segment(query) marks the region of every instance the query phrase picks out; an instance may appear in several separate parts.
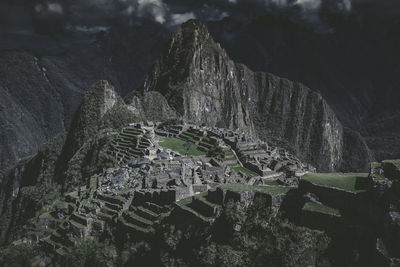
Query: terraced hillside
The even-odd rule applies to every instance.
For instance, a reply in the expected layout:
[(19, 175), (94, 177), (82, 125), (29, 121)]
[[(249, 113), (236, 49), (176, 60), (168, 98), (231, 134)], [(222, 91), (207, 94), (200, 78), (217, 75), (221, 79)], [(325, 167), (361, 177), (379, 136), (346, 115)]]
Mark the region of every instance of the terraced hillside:
[(146, 150), (151, 144), (149, 140), (145, 135), (144, 131), (140, 129), (132, 127), (125, 127), (121, 132), (121, 133), (116, 136), (112, 143), (112, 149), (109, 153), (116, 157), (118, 163), (121, 164), (127, 163), (131, 158), (140, 158), (144, 156), (146, 152)]
[[(241, 236), (253, 235), (242, 241), (259, 239), (263, 234), (254, 237), (254, 233), (269, 233), (274, 236), (276, 230), (280, 234), (294, 231), (315, 231), (332, 238), (332, 246), (349, 236), (356, 239), (370, 249), (371, 244), (381, 244), (392, 256), (397, 254), (392, 251), (397, 242), (389, 237), (397, 235), (396, 222), (396, 202), (389, 205), (386, 211), (376, 203), (386, 203), (387, 188), (396, 184), (396, 179), (389, 184), (387, 176), (397, 177), (398, 165), (395, 160), (371, 164), (371, 173), (314, 173), (315, 168), (302, 162), (287, 151), (248, 136), (240, 132), (220, 128), (145, 122), (129, 124), (119, 130), (106, 131), (109, 137), (105, 141), (108, 154), (116, 159), (114, 165), (101, 168), (94, 174), (86, 178), (84, 183), (71, 189), (65, 188), (56, 201), (46, 204), (30, 219), (25, 223), (18, 242), (36, 247), (45, 256), (34, 259), (43, 263), (55, 258), (58, 263), (68, 262), (87, 242), (104, 242), (108, 247), (103, 251), (125, 251), (130, 246), (140, 246), (144, 242), (155, 258), (146, 260), (156, 265), (172, 256), (159, 256), (166, 251), (177, 250), (179, 255), (188, 248), (196, 259), (197, 248), (192, 245), (218, 241), (219, 231), (230, 236), (220, 240), (225, 246)], [(379, 228), (386, 224), (388, 214), (392, 218), (389, 222), (390, 230), (383, 230), (384, 235), (378, 236), (376, 232), (367, 233), (372, 226)], [(362, 255), (376, 254), (363, 246), (348, 248), (352, 243), (345, 243), (344, 249), (362, 249)], [(289, 224), (292, 230), (277, 229)], [(253, 219), (244, 215), (257, 212)], [(274, 226), (270, 226), (274, 221), (285, 222)], [(255, 223), (263, 229), (253, 229)], [(356, 234), (369, 240), (359, 240)], [(310, 232), (313, 239), (317, 232)], [(138, 253), (135, 247), (130, 253)], [(380, 195), (384, 200), (375, 200)], [(182, 244), (174, 245), (179, 239)], [(247, 250), (241, 246), (240, 251)], [(267, 240), (275, 240), (270, 236)], [(188, 262), (192, 261), (182, 256)]]

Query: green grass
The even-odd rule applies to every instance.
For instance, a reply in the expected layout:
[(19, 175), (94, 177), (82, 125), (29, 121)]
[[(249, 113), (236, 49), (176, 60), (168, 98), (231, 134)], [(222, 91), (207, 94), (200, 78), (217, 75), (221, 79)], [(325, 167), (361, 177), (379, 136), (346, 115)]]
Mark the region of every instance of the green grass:
[(137, 230), (143, 233), (147, 233), (151, 232), (150, 228), (144, 228), (137, 225), (133, 224), (129, 222), (124, 218), (121, 215), (118, 220), (122, 222), (125, 226), (128, 226)]
[(131, 189), (131, 188), (127, 186), (123, 188), (122, 189), (117, 191), (118, 193), (118, 195), (122, 195), (127, 193), (132, 190)]
[[(179, 203), (181, 205), (187, 205), (191, 203), (192, 201), (192, 196), (185, 198), (178, 201), (177, 203)], [(208, 193), (208, 191), (204, 192), (203, 192), (194, 196), (198, 197), (206, 197)]]
[(57, 218), (54, 217), (48, 212), (44, 213), (43, 213), (38, 217), (41, 219), (46, 219), (52, 221), (57, 222), (59, 223), (64, 221), (64, 220)]
[(191, 145), (187, 151), (187, 149), (184, 145), (186, 142), (180, 139), (176, 138), (172, 138), (164, 137), (166, 138), (162, 138), (162, 142), (159, 143), (159, 145), (166, 149), (170, 149), (179, 153), (182, 155), (199, 156), (204, 156), (206, 155), (203, 151), (198, 150), (196, 145)]
[(76, 227), (80, 229), (84, 229), (85, 227), (86, 226), (78, 222), (71, 220), (70, 219), (70, 223)]
[(223, 188), (238, 192), (255, 191), (267, 193), (273, 195), (286, 194), (290, 189), (291, 191), (292, 187), (282, 186), (258, 186), (242, 184), (227, 184), (222, 186), (222, 188)]
[(303, 210), (307, 210), (311, 211), (320, 212), (328, 214), (336, 215), (340, 215), (340, 213), (337, 209), (313, 202), (308, 202), (304, 205)]
[(361, 190), (356, 188), (356, 183), (357, 179), (364, 179), (368, 178), (368, 173), (308, 173), (301, 178), (305, 180), (319, 185), (331, 187), (335, 187), (341, 189), (352, 192), (361, 192), (366, 190)]
[(126, 214), (129, 214), (127, 215), (133, 218), (150, 226), (151, 225), (153, 225), (153, 222), (142, 217), (133, 212), (127, 211), (126, 210)]
[(97, 205), (96, 205), (94, 200), (92, 199), (85, 199), (81, 201), (81, 205), (82, 205), (89, 208), (95, 208), (93, 209), (97, 208)]
[(241, 166), (237, 164), (239, 163), (229, 163), (231, 164), (226, 164), (226, 166), (233, 167), (239, 167)]
[(383, 163), (391, 163), (399, 167), (400, 169), (400, 159), (395, 159), (397, 160), (384, 160)]
[(183, 199), (182, 199), (176, 202), (180, 205), (187, 205), (191, 203), (192, 201), (192, 197), (188, 197)]
[(205, 136), (200, 140), (207, 143), (210, 143), (211, 141), (210, 137), (206, 136)]
[(279, 186), (280, 184), (276, 181), (267, 181), (263, 183), (265, 184), (263, 185), (275, 186)]
[(96, 215), (100, 217), (104, 217), (110, 219), (110, 220), (114, 217), (112, 215), (101, 212), (97, 212)]
[(53, 207), (61, 209), (68, 209), (68, 203), (65, 202), (60, 200), (56, 200), (53, 205)]
[(184, 133), (180, 134), (188, 137), (197, 138), (195, 137), (200, 138), (203, 136), (200, 136), (197, 134), (187, 131), (186, 132), (182, 132)]
[(254, 172), (243, 167), (235, 167), (232, 169), (236, 172), (240, 172), (240, 171), (249, 176), (258, 176), (258, 174)]

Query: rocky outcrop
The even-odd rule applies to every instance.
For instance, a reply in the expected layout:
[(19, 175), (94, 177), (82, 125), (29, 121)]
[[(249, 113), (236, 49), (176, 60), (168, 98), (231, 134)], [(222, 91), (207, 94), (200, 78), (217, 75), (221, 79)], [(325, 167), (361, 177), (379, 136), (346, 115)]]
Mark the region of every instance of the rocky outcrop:
[[(117, 103), (117, 95), (112, 86), (106, 81), (100, 81), (92, 86), (92, 87), (85, 96), (72, 121), (71, 128), (68, 134), (66, 143), (64, 147), (63, 154), (68, 149), (71, 153), (75, 153), (83, 144), (87, 140), (95, 134), (99, 124), (104, 115)], [(69, 157), (72, 155), (67, 155), (65, 156)]]
[(343, 137), (344, 141), (343, 148), (343, 154), (341, 167), (341, 171), (345, 172), (349, 171), (358, 170), (363, 170), (361, 171), (369, 170), (369, 163), (372, 161), (373, 157), (372, 153), (361, 135), (357, 132), (346, 127), (343, 127)]
[(175, 119), (179, 118), (175, 110), (169, 106), (168, 102), (162, 94), (157, 91), (152, 91), (140, 96), (133, 95), (128, 97), (130, 102), (129, 109), (139, 118), (143, 121), (149, 120), (150, 121), (166, 121)]
[(208, 28), (213, 36), (236, 62), (241, 62), (254, 70), (269, 72), (292, 80), (299, 81), (314, 90), (318, 90), (327, 101), (344, 126), (360, 132), (377, 160), (400, 157), (400, 131), (398, 103), (400, 99), (398, 63), (400, 59), (399, 47), (400, 43), (399, 39), (394, 37), (400, 35), (400, 29), (390, 16), (379, 14), (375, 11), (368, 14), (365, 20), (351, 19), (345, 16), (338, 16), (328, 21), (330, 34), (320, 32), (321, 28), (309, 27), (301, 23), (297, 23), (290, 17), (280, 15), (275, 12), (248, 20), (244, 20), (227, 17), (221, 21), (208, 23)]
[(5, 176), (1, 179), (0, 190), (0, 243), (3, 243), (17, 235), (18, 227), (24, 224), (30, 218), (34, 216), (46, 202), (53, 201), (61, 192), (74, 186), (80, 186), (86, 184), (91, 176), (114, 164), (113, 158), (107, 152), (109, 144), (112, 138), (109, 129), (117, 129), (138, 119), (127, 107), (111, 85), (106, 81), (99, 81), (88, 91), (76, 113), (67, 136), (61, 135), (42, 147), (34, 157), (22, 161)]
[[(347, 157), (347, 151), (344, 146), (346, 136), (342, 126), (333, 112), (321, 95), (300, 84), (266, 73), (256, 73), (244, 66), (233, 62), (219, 45), (215, 43), (204, 25), (197, 21), (191, 20), (186, 23), (176, 32), (151, 70), (143, 85), (136, 93), (128, 98), (128, 102), (133, 109), (137, 109), (140, 105), (137, 99), (144, 98), (150, 93), (159, 92), (165, 99), (160, 101), (164, 107), (166, 102), (174, 110), (179, 118), (191, 123), (235, 129), (239, 129), (243, 132), (290, 148), (303, 159), (315, 165), (319, 170), (326, 171), (339, 170), (343, 166), (352, 166), (352, 162), (347, 162), (343, 165), (342, 159)], [(363, 142), (359, 141), (356, 150), (364, 155), (368, 150)], [(369, 156), (363, 155), (367, 162)]]
[(199, 125), (203, 123), (207, 125), (225, 128), (239, 128), (249, 133), (253, 133), (254, 129), (250, 115), (247, 111), (240, 89), (240, 81), (236, 76), (235, 63), (231, 61), (223, 49), (213, 41), (205, 26), (196, 21), (189, 21), (176, 32), (160, 57), (154, 65), (140, 91), (145, 95), (152, 91), (157, 91), (162, 94), (169, 104), (183, 120)]
[[(96, 159), (100, 153), (99, 147), (103, 147), (108, 143), (101, 138), (97, 139), (100, 135), (100, 129), (110, 128), (117, 129), (130, 123), (135, 122), (138, 118), (128, 108), (124, 103), (121, 97), (115, 92), (114, 87), (110, 85), (107, 81), (102, 80), (93, 85), (84, 98), (74, 117), (59, 159), (57, 161), (56, 172), (58, 180), (64, 182), (67, 177), (74, 176), (73, 179), (76, 184), (81, 182), (75, 171), (72, 176), (66, 172), (77, 165), (82, 167), (84, 166), (97, 166), (93, 161), (89, 164), (88, 160), (84, 160), (88, 152), (92, 153), (90, 159)], [(108, 139), (107, 134), (104, 135), (105, 140)]]
[(156, 59), (165, 41), (170, 36), (164, 27), (153, 25), (148, 25), (144, 27), (136, 27), (116, 29), (102, 37), (96, 42), (85, 47), (55, 56), (47, 56), (22, 52), (9, 51), (0, 53), (0, 175), (5, 174), (6, 170), (25, 157), (33, 155), (37, 152), (42, 144), (50, 140), (61, 132), (68, 131), (72, 118), (83, 98), (87, 89), (96, 82), (102, 79), (106, 79), (115, 86), (117, 92), (123, 96), (140, 85), (149, 69)]

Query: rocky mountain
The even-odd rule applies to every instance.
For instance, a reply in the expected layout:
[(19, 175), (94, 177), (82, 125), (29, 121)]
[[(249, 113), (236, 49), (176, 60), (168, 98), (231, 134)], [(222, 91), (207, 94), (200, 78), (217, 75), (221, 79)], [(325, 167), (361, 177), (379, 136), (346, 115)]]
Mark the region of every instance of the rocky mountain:
[(109, 128), (118, 129), (140, 119), (125, 105), (123, 100), (117, 93), (114, 88), (107, 81), (101, 80), (92, 86), (85, 96), (80, 106), (74, 116), (66, 140), (56, 164), (55, 169), (57, 181), (66, 187), (68, 187), (73, 184), (80, 184), (84, 179), (88, 177), (88, 173), (95, 172), (90, 168), (101, 169), (107, 165), (106, 161), (112, 161), (104, 151), (108, 145), (103, 141), (109, 139), (108, 134), (102, 135), (101, 130)]
[[(253, 71), (244, 65), (235, 63), (213, 39), (204, 24), (191, 19), (177, 30), (151, 69), (142, 86), (132, 92), (123, 100), (112, 85), (104, 80), (94, 83), (86, 93), (71, 120), (69, 131), (43, 146), (36, 155), (21, 162), (2, 179), (0, 190), (0, 245), (0, 265), (48, 265), (83, 266), (114, 265), (195, 266), (257, 266), (261, 265), (284, 266), (339, 266), (361, 265), (387, 266), (398, 264), (399, 208), (399, 184), (400, 164), (398, 160), (371, 164), (369, 173), (315, 173), (312, 163), (321, 171), (365, 169), (369, 156), (369, 151), (359, 133), (344, 128), (323, 97), (302, 84), (267, 73)], [(299, 158), (274, 144), (289, 148), (306, 161)]]
[[(285, 17), (270, 15), (244, 20), (228, 18), (221, 21), (208, 23), (208, 28), (212, 36), (227, 52), (234, 61), (244, 64), (254, 71), (268, 72), (300, 82), (315, 91), (319, 91), (338, 117), (344, 126), (361, 133), (376, 159), (399, 157), (399, 129), (395, 126), (399, 120), (397, 104), (399, 100), (398, 80), (399, 42), (398, 26), (392, 18), (378, 17), (374, 14), (364, 17), (330, 18), (324, 29), (314, 28), (291, 21)], [(41, 144), (48, 141), (58, 133), (68, 130), (72, 117), (84, 95), (85, 90), (98, 80), (105, 79), (114, 85), (117, 91), (123, 96), (141, 85), (149, 69), (156, 59), (169, 36), (168, 30), (160, 26), (148, 25), (129, 28), (116, 28), (91, 45), (79, 45), (60, 55), (48, 56), (23, 52), (0, 52), (0, 92), (3, 97), (0, 100), (0, 143), (0, 174), (21, 159), (37, 152)], [(144, 102), (152, 106), (159, 101), (159, 94), (153, 92)], [(156, 118), (161, 112), (154, 112), (143, 105), (141, 111), (149, 110), (146, 115)], [(173, 116), (170, 111), (161, 113)]]
[(265, 15), (250, 20), (227, 18), (219, 22), (208, 23), (209, 30), (214, 38), (228, 53), (234, 61), (242, 63), (254, 70), (269, 72), (304, 84), (313, 90), (319, 91), (333, 109), (343, 125), (361, 133), (376, 158), (380, 160), (387, 158), (395, 158), (400, 156), (399, 141), (398, 137), (400, 132), (397, 127), (399, 120), (398, 102), (400, 101), (399, 86), (399, 67), (398, 63), (400, 59), (399, 47), (400, 43), (399, 21), (386, 13), (390, 9), (385, 9), (382, 15), (376, 10), (367, 14), (355, 14), (347, 16), (328, 16), (324, 18), (324, 22), (319, 22), (309, 25), (298, 23), (283, 15)]
[(164, 28), (157, 26), (149, 26), (145, 27), (135, 27), (111, 32), (102, 37), (96, 42), (90, 45), (71, 52), (55, 56), (48, 56), (18, 51), (0, 52), (0, 113), (0, 174), (4, 174), (7, 169), (23, 158), (35, 154), (43, 143), (47, 142), (60, 133), (68, 130), (73, 116), (85, 94), (87, 88), (99, 80), (106, 79), (112, 83), (120, 94), (124, 95), (140, 85), (148, 70), (154, 62), (165, 40), (169, 35)]
[[(58, 138), (41, 149), (37, 155), (22, 162), (3, 179), (1, 189), (2, 243), (12, 235), (7, 229), (15, 229), (19, 222), (16, 218), (22, 221), (34, 215), (52, 196), (49, 192), (57, 193), (88, 182), (89, 177), (114, 164), (114, 159), (107, 153), (112, 136), (109, 129), (118, 129), (132, 122), (145, 120), (164, 121), (174, 119), (192, 123), (240, 130), (250, 136), (290, 146), (292, 150), (322, 170), (330, 170), (355, 167), (365, 168), (364, 164), (368, 159), (368, 151), (358, 134), (349, 134), (342, 126), (323, 98), (303, 85), (270, 74), (253, 72), (243, 65), (234, 63), (220, 46), (215, 42), (203, 24), (192, 19), (183, 25), (174, 35), (152, 68), (142, 87), (127, 97), (128, 106), (107, 81), (101, 81), (93, 85), (86, 94), (71, 121), (71, 126), (67, 136)], [(28, 208), (28, 202), (35, 206)], [(342, 159), (346, 159), (346, 166)]]
[[(360, 159), (348, 156), (348, 148), (344, 145), (347, 141), (348, 135), (332, 110), (321, 95), (300, 84), (266, 73), (254, 72), (243, 65), (234, 63), (223, 49), (215, 42), (205, 26), (198, 21), (192, 20), (186, 23), (175, 33), (148, 75), (143, 86), (136, 91), (133, 96), (128, 97), (128, 103), (136, 110), (141, 108), (139, 99), (156, 92), (162, 95), (161, 105), (173, 110), (179, 118), (190, 123), (236, 129), (291, 148), (295, 153), (321, 170), (330, 171), (352, 166), (353, 162), (342, 162), (343, 157), (355, 161)], [(353, 136), (354, 151), (360, 151), (362, 161), (353, 164), (362, 169), (366, 169), (368, 160), (368, 150), (359, 136)], [(147, 109), (154, 108), (147, 105)]]
[(59, 196), (70, 187), (85, 184), (90, 176), (101, 171), (105, 168), (114, 164), (114, 159), (107, 154), (109, 143), (111, 136), (105, 129), (112, 129), (116, 130), (138, 119), (128, 108), (112, 86), (106, 81), (99, 81), (90, 88), (86, 94), (72, 121), (71, 127), (67, 135), (61, 134), (48, 143), (42, 146), (36, 155), (19, 163), (4, 179), (1, 184), (0, 213), (0, 243), (10, 240), (17, 231), (22, 230), (18, 227), (35, 214), (45, 205)]

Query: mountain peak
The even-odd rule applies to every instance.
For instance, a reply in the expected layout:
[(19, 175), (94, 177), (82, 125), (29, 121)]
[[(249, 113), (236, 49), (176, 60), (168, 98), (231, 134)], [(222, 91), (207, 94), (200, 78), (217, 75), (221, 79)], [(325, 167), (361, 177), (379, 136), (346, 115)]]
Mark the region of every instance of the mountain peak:
[(109, 82), (105, 80), (100, 80), (92, 86), (86, 95), (84, 101), (82, 105), (85, 110), (85, 112), (89, 111), (93, 114), (95, 118), (102, 118), (107, 111), (113, 107), (117, 100), (117, 94), (115, 91), (113, 86), (109, 84)]
[(214, 41), (206, 25), (199, 21), (194, 19), (191, 19), (181, 25), (179, 29), (173, 34), (169, 47), (170, 51), (175, 51), (174, 48), (178, 47), (185, 50), (194, 51), (203, 48), (216, 48), (218, 51), (226, 54), (224, 50), (220, 46), (219, 44)]
[(115, 106), (119, 98), (118, 94), (115, 92), (114, 87), (104, 80), (101, 80), (93, 85), (86, 94), (80, 106), (76, 112), (73, 118), (68, 135), (59, 159), (58, 158), (57, 173), (62, 175), (67, 165), (64, 163), (69, 161), (79, 148), (88, 140), (95, 135), (102, 120), (105, 114)]
[[(145, 96), (155, 91), (182, 121), (194, 124), (238, 130), (252, 137), (257, 137), (291, 149), (299, 156), (324, 171), (337, 170), (341, 168), (343, 156), (347, 152), (344, 143), (348, 136), (344, 134), (342, 125), (321, 95), (298, 83), (266, 73), (256, 73), (243, 65), (233, 62), (219, 44), (214, 41), (205, 25), (195, 20), (190, 20), (181, 26), (173, 36), (170, 42), (154, 65), (146, 79), (142, 89), (138, 91)], [(357, 149), (365, 151), (362, 142)]]
[(191, 19), (186, 22), (182, 24), (180, 28), (181, 30), (185, 35), (200, 36), (204, 37), (205, 36), (209, 36), (210, 34), (207, 28), (203, 23), (198, 20), (192, 19)]

